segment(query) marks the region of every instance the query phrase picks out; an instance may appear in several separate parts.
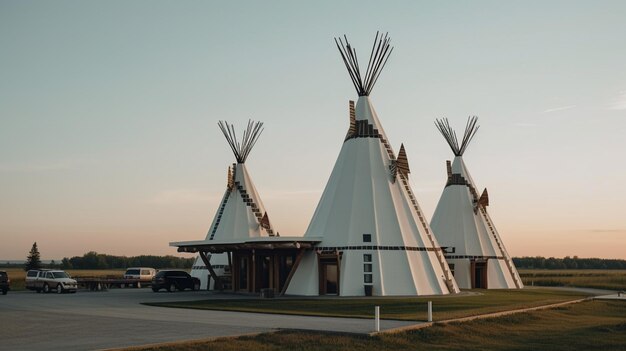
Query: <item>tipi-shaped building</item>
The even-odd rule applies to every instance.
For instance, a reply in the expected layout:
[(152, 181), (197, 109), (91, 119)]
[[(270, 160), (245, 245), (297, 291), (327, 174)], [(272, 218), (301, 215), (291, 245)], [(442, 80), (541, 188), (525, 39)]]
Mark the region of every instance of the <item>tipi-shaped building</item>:
[(376, 295), (421, 295), (454, 293), (458, 290), (441, 250), (408, 183), (409, 166), (403, 145), (397, 157), (391, 147), (369, 97), (373, 87), (392, 50), (388, 37), (377, 35), (365, 75), (360, 71), (355, 51), (346, 39), (335, 40), (359, 96), (356, 106), (350, 101), (350, 126), (329, 180), (304, 237), (321, 237), (321, 241), (312, 251), (307, 251), (295, 272), (286, 294), (294, 295), (313, 295), (334, 294), (345, 296)]
[(446, 251), (446, 258), (460, 288), (488, 288), (495, 289), (523, 287), (520, 277), (487, 211), (489, 203), (487, 188), (479, 196), (474, 182), (463, 160), (463, 155), (469, 143), (478, 129), (477, 117), (470, 117), (467, 123), (463, 138), (459, 144), (455, 132), (450, 126), (447, 119), (436, 120), (436, 126), (444, 137), (455, 155), (454, 162), (447, 161), (447, 182), (433, 216), (431, 226), (440, 244)]
[[(220, 121), (218, 124), (224, 135), (234, 155), (237, 162), (228, 167), (227, 186), (221, 202), (210, 227), (205, 240), (219, 240), (224, 241), (250, 238), (276, 236), (274, 232), (260, 197), (245, 166), (245, 162), (248, 156), (262, 132), (263, 123), (249, 121), (247, 127), (243, 133), (242, 140), (238, 142), (233, 125)], [(202, 289), (214, 288), (215, 281), (211, 282), (208, 267), (199, 254), (191, 271), (191, 275), (200, 279)], [(222, 276), (231, 263), (228, 253), (210, 254), (210, 266), (215, 272), (217, 276)]]

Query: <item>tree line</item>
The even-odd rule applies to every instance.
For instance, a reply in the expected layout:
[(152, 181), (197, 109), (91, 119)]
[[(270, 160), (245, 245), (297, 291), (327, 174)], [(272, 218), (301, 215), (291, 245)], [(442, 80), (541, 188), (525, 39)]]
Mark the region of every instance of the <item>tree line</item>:
[[(35, 241), (28, 255), (26, 264), (21, 265), (25, 270), (43, 268), (80, 269), (122, 269), (130, 267), (150, 267), (158, 269), (167, 268), (191, 268), (195, 262), (195, 258), (183, 258), (169, 255), (165, 256), (145, 255), (127, 257), (102, 254), (92, 251), (86, 253), (82, 256), (66, 257), (58, 264), (54, 261), (48, 264), (43, 264), (40, 259), (40, 254)], [(535, 256), (536, 257), (514, 257), (513, 262), (518, 269), (626, 269), (626, 260), (620, 259), (581, 258), (577, 256), (560, 258)], [(0, 267), (11, 267), (15, 265), (8, 262), (4, 265), (0, 263)]]
[(32, 246), (28, 254), (25, 264), (12, 264), (7, 261), (5, 265), (0, 263), (0, 267), (10, 268), (14, 266), (19, 266), (26, 270), (48, 268), (59, 269), (124, 269), (130, 267), (150, 267), (158, 269), (169, 268), (187, 269), (192, 267), (195, 261), (195, 258), (183, 258), (169, 255), (165, 256), (145, 255), (127, 257), (104, 254), (100, 254), (94, 251), (87, 252), (83, 256), (65, 257), (59, 264), (53, 260), (49, 263), (42, 263), (36, 241)]
[(150, 267), (158, 269), (167, 268), (191, 268), (196, 258), (183, 258), (169, 255), (165, 256), (145, 255), (126, 257), (128, 256), (117, 256), (105, 254), (100, 254), (94, 251), (90, 251), (82, 256), (76, 256), (69, 258), (63, 258), (59, 266), (63, 269), (121, 269), (131, 267)]
[(513, 262), (518, 269), (626, 269), (626, 260), (620, 259), (583, 258), (579, 258), (578, 256), (559, 258), (550, 257), (548, 258), (537, 256), (535, 257), (514, 257)]

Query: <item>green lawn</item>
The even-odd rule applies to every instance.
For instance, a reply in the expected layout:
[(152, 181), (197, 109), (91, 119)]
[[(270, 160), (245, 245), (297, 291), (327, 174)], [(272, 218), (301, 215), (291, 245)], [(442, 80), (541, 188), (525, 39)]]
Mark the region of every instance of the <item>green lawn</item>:
[(589, 296), (582, 293), (541, 288), (520, 290), (473, 290), (460, 296), (443, 296), (423, 298), (412, 297), (398, 298), (393, 297), (377, 298), (315, 298), (237, 299), (226, 300), (220, 299), (182, 302), (154, 303), (148, 304), (154, 306), (200, 309), (305, 315), (366, 318), (373, 318), (374, 305), (380, 306), (381, 312), (381, 318), (403, 320), (427, 320), (427, 300), (433, 300), (433, 320), (440, 320), (542, 305), (578, 299)]
[(519, 272), (524, 284), (528, 286), (568, 286), (596, 288), (614, 290), (626, 290), (626, 270), (541, 270), (521, 269)]
[(315, 350), (357, 350), (374, 351), (397, 350), (604, 350), (626, 350), (626, 303), (622, 301), (590, 301), (552, 309), (461, 323), (437, 324), (432, 327), (403, 333), (381, 335), (372, 337), (314, 332), (285, 331), (238, 338), (223, 338), (207, 342), (195, 342), (175, 344), (160, 347), (132, 348), (132, 350), (159, 351), (187, 351), (210, 350), (220, 351), (235, 350), (269, 350), (273, 351), (288, 350), (302, 351)]

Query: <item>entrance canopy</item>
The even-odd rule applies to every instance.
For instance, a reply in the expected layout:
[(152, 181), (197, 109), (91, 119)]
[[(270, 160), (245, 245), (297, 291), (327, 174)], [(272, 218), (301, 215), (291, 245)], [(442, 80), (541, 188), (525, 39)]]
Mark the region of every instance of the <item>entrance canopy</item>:
[[(215, 279), (215, 286), (220, 290), (230, 290), (237, 292), (263, 293), (264, 290), (271, 290), (272, 294), (278, 291), (282, 296), (288, 287), (293, 275), (305, 252), (321, 242), (322, 238), (314, 237), (253, 237), (222, 240), (210, 240), (175, 242), (170, 243), (170, 246), (178, 247), (178, 252), (198, 253), (210, 274), (210, 278)], [(209, 253), (214, 255), (223, 254), (227, 256), (228, 267), (224, 275), (218, 276), (212, 267)]]
[(197, 253), (195, 252), (216, 253), (231, 252), (240, 250), (261, 249), (273, 250), (288, 249), (309, 249), (313, 247), (317, 244), (322, 241), (322, 237), (288, 237), (283, 236), (279, 237), (255, 237), (238, 239), (222, 240), (207, 240), (191, 241), (171, 242), (169, 246), (178, 247), (178, 252)]

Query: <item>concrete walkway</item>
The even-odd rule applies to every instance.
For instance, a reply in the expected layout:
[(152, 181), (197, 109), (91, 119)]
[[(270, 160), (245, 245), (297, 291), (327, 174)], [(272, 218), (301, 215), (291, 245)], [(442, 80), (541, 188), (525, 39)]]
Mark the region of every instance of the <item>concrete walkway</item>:
[(597, 296), (593, 299), (600, 300), (617, 300), (626, 301), (626, 294), (619, 294), (615, 293), (617, 294), (613, 294)]
[(536, 287), (525, 287), (525, 289), (545, 289), (556, 290), (571, 291), (584, 293), (596, 296), (612, 294), (616, 293), (616, 290), (598, 289), (594, 288), (572, 287), (540, 287), (534, 286)]

